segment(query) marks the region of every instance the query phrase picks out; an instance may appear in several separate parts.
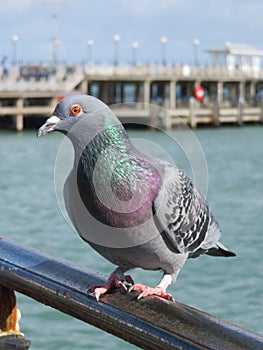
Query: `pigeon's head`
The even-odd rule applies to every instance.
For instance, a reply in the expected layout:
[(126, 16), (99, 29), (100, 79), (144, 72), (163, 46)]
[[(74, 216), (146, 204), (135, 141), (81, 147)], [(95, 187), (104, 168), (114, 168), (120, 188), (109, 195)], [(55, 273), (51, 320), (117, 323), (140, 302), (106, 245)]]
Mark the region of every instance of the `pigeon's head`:
[[(68, 135), (71, 130), (72, 134), (74, 129), (79, 131), (81, 128), (84, 132), (86, 130), (103, 127), (105, 123), (105, 119), (114, 119), (114, 123), (117, 120), (112, 111), (101, 101), (94, 97), (87, 95), (70, 95), (63, 98), (57, 105), (53, 113), (39, 129), (38, 132), (38, 137), (54, 131), (59, 131), (66, 135)], [(78, 127), (72, 128), (78, 125)]]

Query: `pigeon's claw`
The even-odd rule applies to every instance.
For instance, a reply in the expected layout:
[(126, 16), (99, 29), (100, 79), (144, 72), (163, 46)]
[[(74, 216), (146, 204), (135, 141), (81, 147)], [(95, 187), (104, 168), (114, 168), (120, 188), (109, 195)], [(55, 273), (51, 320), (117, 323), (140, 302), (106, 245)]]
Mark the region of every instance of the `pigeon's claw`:
[(128, 290), (134, 283), (131, 277), (132, 276), (124, 276), (124, 278), (120, 278), (120, 276), (114, 273), (110, 275), (110, 276), (103, 286), (91, 286), (88, 290), (87, 295), (93, 297), (98, 301), (99, 301), (100, 296), (107, 293), (112, 287), (119, 288), (123, 292), (127, 292)]
[(122, 280), (117, 279), (115, 282), (115, 287), (120, 288), (122, 292), (128, 292), (130, 288), (134, 285), (134, 282), (130, 275), (126, 276), (125, 275), (123, 280), (121, 279)]
[(167, 290), (162, 287), (158, 286), (154, 288), (149, 287), (142, 284), (136, 284), (130, 288), (129, 291), (129, 292), (133, 290), (136, 291), (140, 291), (140, 293), (137, 297), (137, 300), (140, 300), (141, 298), (154, 295), (166, 300), (174, 302), (175, 301), (172, 295), (165, 292)]
[(125, 280), (122, 282), (121, 283), (124, 287), (127, 293), (131, 287), (134, 286), (134, 282), (130, 275), (126, 275), (128, 276), (125, 276)]
[(99, 301), (100, 296), (106, 293), (110, 288), (107, 284), (107, 281), (104, 285), (100, 286), (92, 286), (88, 289), (87, 293), (89, 297), (90, 296), (94, 298), (98, 301)]
[[(99, 301), (99, 298), (101, 294), (104, 294), (102, 293), (101, 293), (97, 290), (93, 292), (89, 291), (87, 292), (88, 296), (90, 296), (94, 298), (98, 301)], [(99, 289), (98, 287), (97, 289)]]

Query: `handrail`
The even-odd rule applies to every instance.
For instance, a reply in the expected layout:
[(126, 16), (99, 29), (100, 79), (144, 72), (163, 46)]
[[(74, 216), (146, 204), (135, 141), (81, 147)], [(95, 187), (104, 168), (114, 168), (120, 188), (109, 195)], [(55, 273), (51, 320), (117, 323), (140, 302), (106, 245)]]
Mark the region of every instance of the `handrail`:
[(98, 302), (87, 296), (86, 292), (89, 285), (99, 284), (105, 281), (105, 276), (67, 262), (53, 258), (45, 254), (18, 244), (4, 238), (0, 240), (0, 285), (15, 290), (32, 298), (42, 303), (50, 306), (132, 343), (144, 349), (164, 350), (171, 349), (185, 349), (190, 350), (205, 349), (238, 350), (244, 349), (263, 350), (263, 337), (257, 334), (180, 303), (175, 303), (164, 301), (156, 297), (145, 298), (137, 302), (134, 291), (129, 294), (121, 294), (118, 290), (106, 295)]

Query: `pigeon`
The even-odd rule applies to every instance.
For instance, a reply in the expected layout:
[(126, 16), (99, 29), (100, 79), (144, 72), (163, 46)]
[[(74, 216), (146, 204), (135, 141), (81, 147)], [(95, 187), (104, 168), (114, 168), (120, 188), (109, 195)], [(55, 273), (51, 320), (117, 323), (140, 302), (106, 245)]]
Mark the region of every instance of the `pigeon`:
[[(105, 258), (117, 266), (104, 284), (100, 286), (90, 286), (87, 293), (98, 299), (115, 287), (128, 292), (135, 291), (138, 299), (149, 296), (156, 296), (173, 302), (173, 296), (167, 292), (168, 286), (175, 282), (181, 269), (188, 258), (195, 258), (203, 254), (214, 256), (231, 257), (236, 255), (219, 242), (221, 230), (206, 200), (187, 175), (174, 164), (145, 155), (135, 147), (122, 124), (109, 107), (97, 98), (83, 94), (66, 96), (57, 104), (53, 113), (38, 130), (38, 137), (56, 131), (66, 135), (72, 143), (74, 150), (73, 167), (64, 184), (64, 199), (67, 212), (76, 230), (83, 240)], [(132, 277), (124, 273), (135, 268), (141, 268), (145, 270), (161, 270), (163, 275), (159, 284), (155, 287), (133, 282)]]

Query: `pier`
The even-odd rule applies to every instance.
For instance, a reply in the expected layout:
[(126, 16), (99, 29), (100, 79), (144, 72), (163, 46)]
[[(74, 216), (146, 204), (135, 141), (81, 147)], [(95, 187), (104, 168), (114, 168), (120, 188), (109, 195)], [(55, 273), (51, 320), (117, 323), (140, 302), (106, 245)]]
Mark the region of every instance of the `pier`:
[[(20, 331), (17, 323), (18, 319), (15, 301), (14, 290), (38, 301), (95, 326), (144, 349), (153, 350), (170, 349), (179, 350), (206, 350), (219, 349), (223, 350), (242, 349), (263, 350), (263, 337), (259, 335), (178, 302), (173, 303), (162, 300), (157, 297), (152, 297), (137, 301), (135, 292), (125, 294), (115, 291), (102, 297), (98, 303), (94, 298), (87, 297), (87, 286), (104, 282), (106, 277), (90, 270), (49, 256), (41, 252), (20, 245), (7, 239), (1, 238), (0, 243), (1, 256), (0, 261), (0, 308), (6, 312), (0, 312), (0, 349), (28, 349), (30, 343)], [(22, 316), (26, 321), (26, 316), (21, 309)]]
[[(100, 99), (112, 107), (122, 122), (127, 123), (140, 123), (169, 130), (181, 123), (187, 123), (192, 129), (202, 125), (219, 126), (225, 124), (241, 125), (245, 123), (263, 123), (263, 70), (246, 70), (236, 67), (219, 67), (162, 66), (147, 65), (137, 66), (98, 66), (91, 64), (84, 67), (58, 67), (54, 69), (48, 69), (44, 67), (12, 67), (7, 77), (0, 71), (0, 127), (14, 128), (19, 131), (32, 126), (42, 118), (46, 118), (52, 111), (59, 97), (75, 93), (87, 93)], [(195, 86), (202, 86), (205, 93), (204, 99), (199, 103), (193, 96)], [(154, 111), (150, 106), (154, 106)]]

